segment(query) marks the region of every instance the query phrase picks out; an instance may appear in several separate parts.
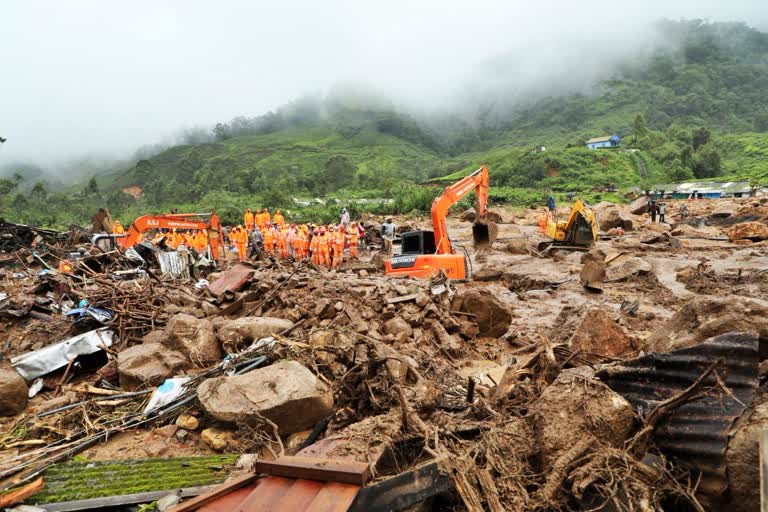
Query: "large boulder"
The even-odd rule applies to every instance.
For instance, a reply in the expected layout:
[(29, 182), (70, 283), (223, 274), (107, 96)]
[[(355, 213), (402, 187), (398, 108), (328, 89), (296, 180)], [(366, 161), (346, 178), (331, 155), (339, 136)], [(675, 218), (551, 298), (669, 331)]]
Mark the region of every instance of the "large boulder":
[(26, 408), (28, 400), (28, 388), (26, 382), (17, 372), (12, 369), (0, 368), (0, 416), (13, 416), (21, 412)]
[(760, 241), (768, 239), (768, 225), (760, 222), (747, 222), (736, 224), (725, 232), (731, 241), (744, 240)]
[(557, 458), (583, 439), (595, 439), (602, 443), (618, 448), (633, 434), (636, 426), (636, 417), (629, 402), (594, 377), (594, 371), (586, 367), (563, 370), (552, 384), (546, 388), (539, 399), (532, 407), (530, 411), (536, 419), (536, 435), (545, 474), (552, 469)]
[(711, 337), (730, 332), (749, 332), (758, 334), (762, 338), (768, 337), (768, 303), (734, 296), (728, 297), (702, 297), (696, 298), (685, 304), (664, 324), (647, 339), (642, 348), (647, 352), (665, 352), (695, 345)]
[(668, 233), (672, 229), (670, 224), (659, 222), (650, 222), (643, 225), (642, 228), (643, 230), (650, 231), (658, 233)]
[(634, 226), (633, 221), (616, 207), (606, 209), (602, 214), (598, 212), (598, 218), (600, 230), (604, 232), (614, 228), (621, 228), (625, 231), (631, 231)]
[(611, 314), (604, 309), (593, 308), (586, 311), (570, 339), (569, 343), (572, 351), (579, 351), (582, 358), (595, 362), (603, 358), (626, 356), (635, 351), (634, 343), (621, 326), (613, 319)]
[(209, 320), (197, 318), (191, 315), (181, 313), (171, 317), (165, 329), (166, 337), (163, 343), (169, 348), (185, 354), (191, 363), (201, 366), (206, 366), (211, 363), (220, 361), (222, 357), (221, 348), (215, 337), (213, 325)]
[(490, 293), (488, 288), (481, 289), (471, 289), (458, 296), (455, 300), (454, 309), (474, 315), (471, 319), (478, 324), (479, 331), (479, 335), (486, 337), (500, 337), (506, 333), (511, 323), (512, 317), (511, 311), (509, 307), (501, 302), (494, 294)]
[(463, 221), (470, 222), (474, 222), (477, 216), (475, 208), (471, 207), (466, 210), (460, 214), (460, 219)]
[(129, 390), (157, 386), (167, 379), (173, 377), (186, 370), (189, 366), (188, 360), (179, 352), (170, 349), (163, 345), (156, 343), (146, 343), (127, 348), (119, 353), (117, 359), (118, 372), (122, 389)]
[(641, 196), (628, 205), (628, 210), (631, 214), (636, 215), (642, 215), (648, 212), (648, 196)]
[(232, 423), (241, 421), (254, 425), (262, 425), (264, 417), (276, 425), (281, 436), (310, 428), (333, 411), (333, 399), (330, 391), (313, 373), (296, 361), (281, 361), (264, 368), (258, 369), (242, 375), (218, 377), (206, 380), (198, 388), (197, 393), (201, 404), (208, 414), (221, 421)]
[(632, 257), (628, 259), (608, 266), (606, 270), (605, 282), (616, 282), (623, 281), (633, 276), (638, 275), (647, 274), (652, 272), (652, 265), (647, 261), (638, 257)]
[(270, 317), (244, 317), (234, 320), (227, 320), (223, 319), (216, 322), (216, 336), (221, 344), (228, 353), (234, 352), (243, 347), (262, 338), (268, 337), (281, 332), (293, 326), (293, 322), (285, 319)]

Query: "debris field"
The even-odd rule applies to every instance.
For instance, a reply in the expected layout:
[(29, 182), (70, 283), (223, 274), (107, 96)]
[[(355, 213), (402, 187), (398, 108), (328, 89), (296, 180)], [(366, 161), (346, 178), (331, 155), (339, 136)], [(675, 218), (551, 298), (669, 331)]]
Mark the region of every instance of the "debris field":
[[(668, 224), (650, 223), (640, 201), (629, 205), (596, 204), (602, 238), (588, 252), (553, 250), (545, 258), (536, 252), (538, 211), (497, 209), (499, 234), (492, 248), (473, 253), (471, 281), (393, 279), (383, 273), (384, 256), (375, 244), (340, 271), (329, 271), (305, 262), (224, 259), (216, 270), (197, 266), (191, 258), (183, 275), (161, 270), (157, 261), (90, 245), (84, 233), (37, 233), (33, 227), (0, 226), (0, 505), (58, 510), (79, 500), (92, 507), (156, 502), (160, 510), (321, 510), (315, 505), (330, 495), (336, 510), (638, 510), (757, 510), (760, 501), (759, 434), (768, 423), (766, 393), (768, 316), (768, 200), (760, 198), (685, 201), (690, 213), (682, 224), (676, 214), (683, 201), (669, 201)], [(472, 224), (458, 214), (448, 219), (452, 238), (468, 244)], [(400, 218), (400, 231), (429, 223), (427, 218)], [(126, 466), (161, 476), (144, 477), (120, 473)], [(56, 270), (61, 258), (74, 262), (71, 275)], [(128, 484), (107, 486), (112, 471)], [(366, 220), (374, 239), (378, 219)], [(186, 491), (174, 496), (177, 478)]]

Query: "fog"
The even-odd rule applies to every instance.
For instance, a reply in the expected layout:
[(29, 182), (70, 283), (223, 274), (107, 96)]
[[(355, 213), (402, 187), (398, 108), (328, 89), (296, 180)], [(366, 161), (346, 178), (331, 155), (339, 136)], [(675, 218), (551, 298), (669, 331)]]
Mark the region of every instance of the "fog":
[(552, 94), (588, 89), (623, 59), (639, 58), (653, 46), (665, 42), (656, 40), (651, 25), (657, 19), (701, 18), (716, 21), (743, 21), (764, 31), (768, 17), (763, 0), (685, 0), (676, 2), (649, 0), (631, 5), (575, 2), (568, 0), (476, 0), (472, 2), (393, 0), (388, 2), (253, 0), (132, 2), (0, 0), (0, 44), (2, 59), (0, 78), (0, 136), (8, 139), (0, 148), (0, 165), (22, 160), (58, 169), (86, 154), (100, 158), (127, 158), (141, 145), (171, 141), (183, 129), (207, 127), (240, 115), (256, 116), (306, 94), (322, 95), (342, 84), (355, 84), (377, 92), (414, 111), (462, 113), (468, 103), (500, 97), (509, 102), (523, 101), (531, 91)]

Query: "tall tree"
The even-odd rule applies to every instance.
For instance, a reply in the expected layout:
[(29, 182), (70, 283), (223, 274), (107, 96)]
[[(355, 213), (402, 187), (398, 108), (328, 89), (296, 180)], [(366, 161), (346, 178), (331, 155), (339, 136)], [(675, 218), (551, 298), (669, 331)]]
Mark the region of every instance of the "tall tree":
[(647, 128), (645, 118), (642, 113), (638, 113), (635, 118), (633, 125), (633, 132), (636, 137), (644, 137), (647, 133)]

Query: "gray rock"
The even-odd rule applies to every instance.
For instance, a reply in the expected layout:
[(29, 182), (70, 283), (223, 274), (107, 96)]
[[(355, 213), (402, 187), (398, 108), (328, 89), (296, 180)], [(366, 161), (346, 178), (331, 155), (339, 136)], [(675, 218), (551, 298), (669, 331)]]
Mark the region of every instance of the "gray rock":
[(197, 318), (191, 315), (183, 314), (177, 314), (169, 320), (165, 330), (166, 336), (163, 344), (169, 348), (184, 353), (193, 365), (206, 366), (211, 363), (220, 361), (222, 357), (221, 348), (216, 338), (213, 325), (209, 320)]
[(233, 352), (258, 340), (281, 332), (293, 326), (293, 322), (284, 319), (271, 317), (244, 317), (234, 320), (221, 319), (216, 321), (216, 335), (218, 340), (227, 352)]
[(117, 358), (118, 372), (122, 388), (129, 391), (144, 387), (158, 386), (166, 379), (177, 375), (187, 369), (189, 364), (186, 358), (180, 353), (158, 343), (147, 343), (127, 348), (119, 353)]
[(243, 421), (255, 425), (263, 425), (263, 417), (277, 425), (281, 436), (309, 428), (332, 412), (333, 408), (333, 397), (328, 388), (305, 367), (295, 361), (281, 361), (264, 368), (258, 369), (242, 375), (220, 377), (206, 380), (198, 388), (197, 393), (201, 404), (208, 414), (221, 421), (232, 423)]

